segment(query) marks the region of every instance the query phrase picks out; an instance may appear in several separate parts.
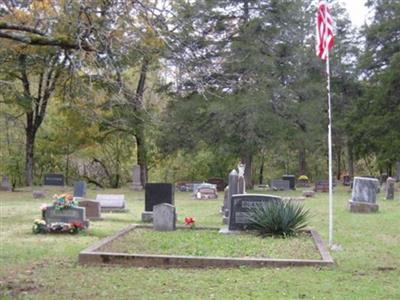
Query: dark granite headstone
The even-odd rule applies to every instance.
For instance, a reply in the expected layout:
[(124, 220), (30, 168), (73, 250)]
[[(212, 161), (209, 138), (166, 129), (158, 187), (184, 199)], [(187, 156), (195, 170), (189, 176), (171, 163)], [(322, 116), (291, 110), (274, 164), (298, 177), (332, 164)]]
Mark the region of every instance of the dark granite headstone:
[(163, 203), (166, 203), (174, 205), (174, 200), (175, 188), (173, 184), (167, 183), (147, 183), (145, 187), (145, 211), (149, 212), (153, 211), (153, 206)]
[(278, 190), (280, 191), (285, 190), (289, 190), (290, 188), (290, 182), (287, 180), (283, 180), (277, 179), (275, 180), (271, 180), (270, 185), (270, 189), (273, 190)]
[(329, 192), (329, 181), (327, 180), (319, 180), (315, 182), (315, 186), (314, 191), (317, 192)]
[(74, 207), (66, 208), (58, 210), (53, 206), (49, 206), (42, 212), (43, 214), (43, 218), (46, 222), (48, 224), (61, 222), (66, 223), (70, 223), (75, 222), (77, 221), (83, 223), (87, 228), (89, 224), (86, 218), (85, 208), (83, 207)]
[(44, 185), (55, 186), (64, 186), (64, 175), (62, 174), (56, 174), (50, 173), (44, 175)]
[(283, 175), (282, 178), (282, 180), (287, 180), (289, 181), (289, 185), (290, 189), (294, 190), (295, 188), (295, 176), (293, 175)]
[(342, 178), (342, 182), (344, 186), (350, 186), (351, 184), (351, 177), (348, 175), (344, 175)]
[(80, 206), (78, 207), (84, 207), (86, 210), (86, 218), (90, 220), (102, 220), (101, 215), (101, 207), (100, 202), (91, 200), (80, 200), (78, 205)]
[(77, 181), (79, 182), (75, 182), (74, 187), (74, 192), (73, 196), (76, 197), (85, 197), (86, 195), (86, 190), (87, 186), (86, 182), (82, 181)]
[(276, 196), (260, 194), (237, 194), (232, 196), (231, 201), (230, 209), (229, 226), (228, 225), (229, 230), (245, 230), (249, 227), (250, 223), (248, 219), (249, 208), (250, 208), (256, 205), (262, 205), (263, 203), (267, 203), (273, 201), (281, 201), (281, 198)]

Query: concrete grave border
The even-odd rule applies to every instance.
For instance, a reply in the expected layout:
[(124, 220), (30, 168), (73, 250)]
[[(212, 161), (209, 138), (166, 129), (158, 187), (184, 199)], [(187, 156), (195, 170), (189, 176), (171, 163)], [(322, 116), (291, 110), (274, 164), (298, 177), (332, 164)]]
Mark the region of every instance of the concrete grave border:
[[(133, 267), (147, 267), (170, 268), (230, 268), (242, 266), (257, 267), (289, 267), (312, 266), (330, 266), (334, 265), (333, 259), (327, 250), (319, 234), (314, 230), (304, 230), (309, 233), (321, 257), (321, 260), (293, 259), (248, 258), (226, 257), (211, 257), (189, 256), (167, 255), (134, 254), (107, 252), (95, 252), (100, 248), (115, 240), (125, 235), (136, 228), (152, 228), (152, 225), (146, 225), (132, 224), (115, 234), (102, 240), (97, 242), (79, 253), (79, 264), (86, 265), (119, 265)], [(209, 227), (196, 227), (196, 230), (218, 230), (221, 228)], [(176, 226), (180, 229), (189, 229), (184, 226)]]

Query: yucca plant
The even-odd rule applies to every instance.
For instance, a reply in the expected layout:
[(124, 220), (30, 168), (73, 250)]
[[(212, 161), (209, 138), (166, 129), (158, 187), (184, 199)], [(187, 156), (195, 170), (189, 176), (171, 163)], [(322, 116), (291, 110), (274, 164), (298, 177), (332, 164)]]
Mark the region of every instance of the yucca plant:
[(257, 230), (263, 236), (269, 236), (273, 235), (284, 236), (292, 236), (296, 234), (307, 226), (310, 217), (309, 210), (304, 208), (302, 205), (296, 203), (280, 201), (273, 201), (254, 206), (248, 211), (248, 218), (251, 224), (249, 228)]

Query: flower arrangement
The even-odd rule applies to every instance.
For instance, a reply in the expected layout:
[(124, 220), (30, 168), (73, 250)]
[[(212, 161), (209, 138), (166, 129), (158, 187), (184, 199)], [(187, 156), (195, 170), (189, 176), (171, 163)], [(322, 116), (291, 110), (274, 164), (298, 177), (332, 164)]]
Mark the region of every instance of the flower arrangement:
[(66, 193), (64, 194), (62, 194), (58, 195), (56, 193), (53, 197), (54, 200), (55, 198), (54, 205), (55, 209), (58, 210), (59, 210), (72, 207), (76, 207), (77, 205), (76, 201), (74, 201), (73, 196), (72, 194)]
[(81, 221), (76, 221), (69, 223), (58, 222), (54, 223), (46, 224), (45, 220), (36, 219), (34, 222), (33, 228), (32, 229), (33, 233), (37, 234), (54, 233), (67, 233), (74, 234), (78, 233), (83, 230), (84, 230), (84, 225)]
[(305, 175), (301, 175), (298, 177), (298, 181), (304, 181), (308, 182), (309, 180), (309, 178)]
[(189, 228), (194, 229), (195, 225), (195, 219), (192, 217), (185, 217), (184, 219), (185, 225), (191, 227)]

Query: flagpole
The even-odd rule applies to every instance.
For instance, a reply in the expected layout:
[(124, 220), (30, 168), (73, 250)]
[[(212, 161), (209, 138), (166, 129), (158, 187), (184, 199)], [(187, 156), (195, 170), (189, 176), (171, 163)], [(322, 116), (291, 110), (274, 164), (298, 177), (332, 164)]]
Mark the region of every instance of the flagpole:
[(330, 70), (329, 49), (327, 52), (326, 64), (327, 82), (328, 106), (328, 145), (329, 167), (329, 246), (332, 247), (333, 243), (333, 186), (332, 163), (332, 121), (331, 102), (330, 79)]

